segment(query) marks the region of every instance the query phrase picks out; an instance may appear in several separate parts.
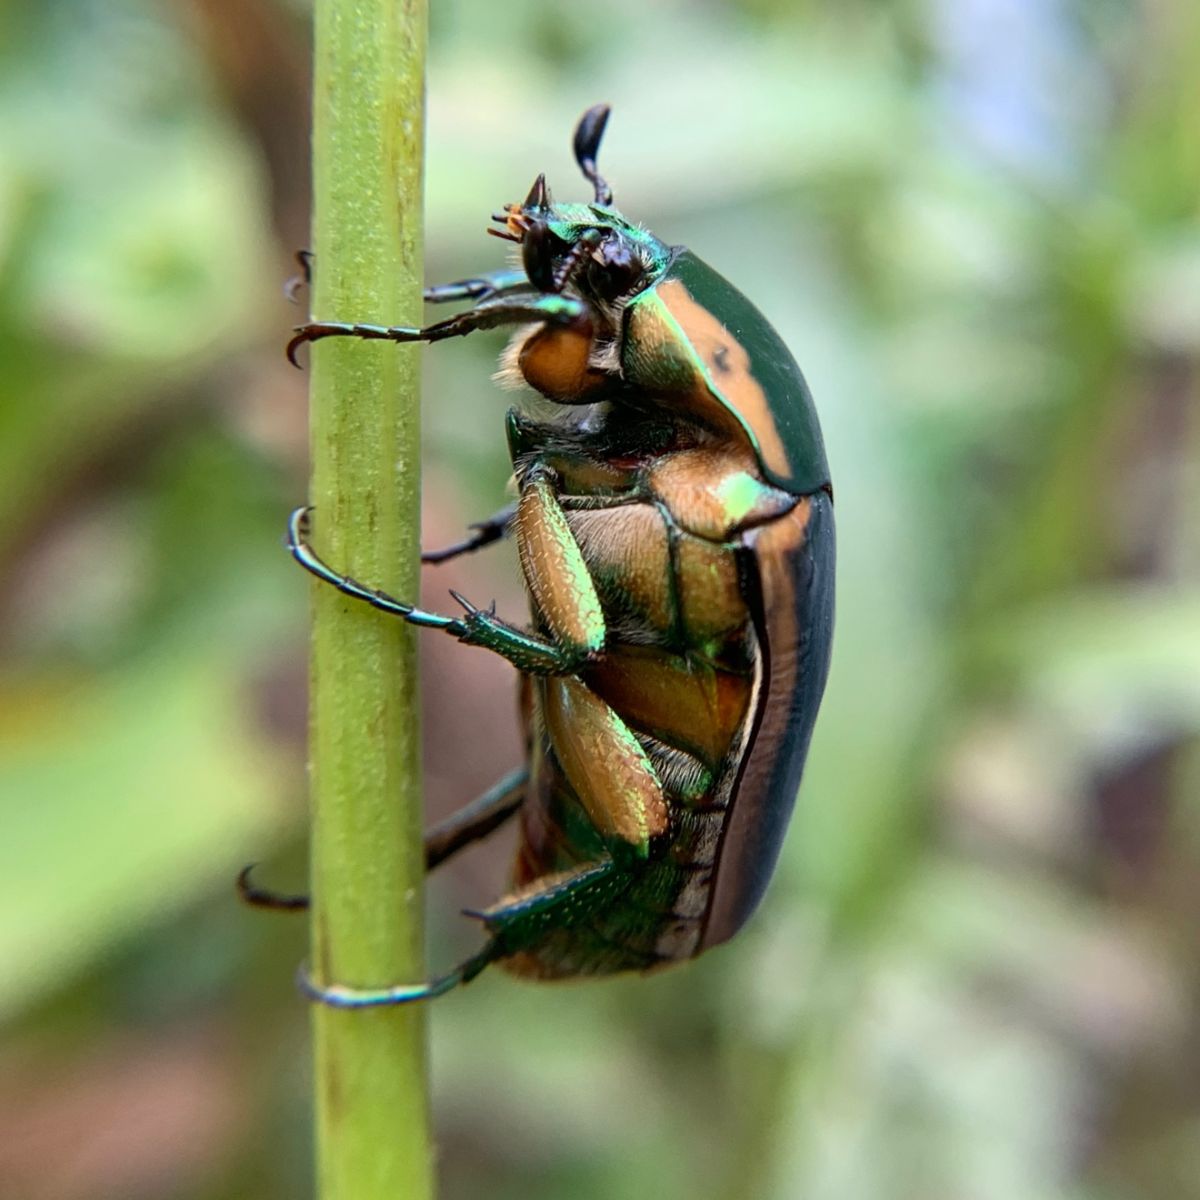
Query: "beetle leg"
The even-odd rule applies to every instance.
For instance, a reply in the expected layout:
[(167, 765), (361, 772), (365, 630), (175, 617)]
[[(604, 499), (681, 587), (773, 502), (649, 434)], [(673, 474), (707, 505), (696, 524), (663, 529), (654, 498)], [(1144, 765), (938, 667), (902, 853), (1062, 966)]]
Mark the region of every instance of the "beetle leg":
[(517, 506), (513, 502), (486, 519), (472, 524), (470, 528), (475, 531), (471, 536), (442, 549), (422, 552), (421, 561), (428, 564), (439, 564), (482, 548), (506, 536)]
[(291, 894), (281, 893), (262, 888), (252, 881), (251, 876), (256, 864), (251, 862), (238, 873), (235, 885), (239, 899), (248, 906), (280, 911), (303, 911), (309, 907), (309, 897), (305, 894)]
[(523, 478), (516, 516), (515, 531), (521, 565), (535, 608), (558, 644), (571, 649), (581, 659), (603, 648), (606, 635), (606, 622), (589, 569), (560, 504), (550, 471), (533, 470)]
[(336, 984), (321, 986), (313, 980), (303, 965), (298, 972), (297, 983), (300, 989), (309, 999), (332, 1007), (353, 1009), (396, 1005), (440, 996), (461, 984), (469, 982), (504, 951), (493, 939), (478, 953), (441, 976), (416, 984), (406, 984), (380, 988), (359, 988)]
[(500, 945), (502, 957), (525, 949), (540, 937), (552, 913), (555, 917), (554, 928), (563, 928), (587, 918), (595, 908), (605, 906), (628, 885), (627, 873), (621, 870), (613, 859), (607, 857), (566, 871), (541, 877), (482, 910), (464, 910), (466, 915), (479, 918)]
[(651, 840), (669, 831), (670, 815), (661, 780), (645, 749), (619, 714), (576, 676), (562, 676), (544, 681), (541, 708), (547, 738), (566, 778), (595, 829), (611, 847), (631, 848), (639, 859), (648, 857)]
[(400, 343), (437, 341), (503, 325), (545, 322), (568, 324), (587, 314), (588, 308), (584, 301), (573, 297), (529, 292), (525, 294), (500, 295), (482, 301), (474, 307), (444, 320), (424, 327), (392, 326), (337, 322), (313, 322), (297, 327), (286, 351), (289, 361), (296, 365), (295, 353), (300, 345), (333, 336), (346, 336), (369, 340), (386, 340)]
[[(511, 772), (478, 797), (427, 830), (424, 835), (425, 870), (431, 872), (468, 845), (487, 836), (511, 817), (520, 807), (524, 799), (529, 777), (529, 766), (523, 766)], [(240, 900), (251, 906), (280, 911), (300, 911), (309, 908), (309, 896), (302, 894), (283, 894), (264, 889), (253, 882), (251, 876), (255, 864), (250, 864), (238, 874), (236, 886)]]
[(524, 800), (529, 780), (529, 767), (525, 765), (511, 772), (474, 800), (436, 824), (425, 833), (424, 842), (426, 870), (431, 871), (469, 844), (487, 836), (517, 812)]
[(298, 295), (301, 288), (312, 284), (312, 264), (314, 256), (310, 250), (301, 249), (296, 251), (294, 258), (300, 269), (299, 273), (290, 277), (285, 283), (283, 287), (285, 298), (290, 302), (294, 304), (298, 302)]
[(428, 286), (423, 290), (424, 303), (440, 303), (488, 299), (496, 295), (529, 287), (529, 280), (523, 269), (512, 268), (494, 271), (472, 278), (445, 284)]
[(319, 986), (302, 967), (298, 979), (301, 990), (312, 1000), (339, 1008), (360, 1008), (388, 1006), (441, 996), (456, 986), (469, 982), (494, 960), (511, 956), (537, 944), (551, 923), (556, 930), (586, 921), (594, 912), (607, 906), (628, 884), (628, 876), (609, 858), (540, 880), (481, 911), (467, 910), (467, 915), (479, 917), (493, 936), (481, 951), (447, 973), (424, 983), (378, 988), (358, 988), (341, 985)]
[[(529, 285), (529, 280), (523, 269), (509, 268), (486, 273), (476, 277), (439, 285), (430, 285), (423, 290), (424, 303), (439, 303), (486, 299), (498, 294), (514, 291)], [(315, 256), (308, 249), (300, 249), (294, 256), (301, 271), (289, 278), (284, 285), (284, 294), (289, 301), (296, 303), (300, 287), (312, 285), (312, 264)]]
[(490, 611), (480, 610), (456, 592), (450, 592), (466, 610), (463, 617), (451, 617), (426, 611), (336, 572), (317, 556), (305, 539), (307, 517), (310, 509), (302, 507), (293, 512), (288, 524), (287, 547), (293, 558), (308, 571), (349, 597), (364, 601), (380, 611), (397, 616), (414, 625), (443, 630), (465, 643), (490, 649), (505, 658), (520, 670), (537, 674), (556, 674), (576, 669), (586, 656), (571, 647), (563, 647), (504, 621)]

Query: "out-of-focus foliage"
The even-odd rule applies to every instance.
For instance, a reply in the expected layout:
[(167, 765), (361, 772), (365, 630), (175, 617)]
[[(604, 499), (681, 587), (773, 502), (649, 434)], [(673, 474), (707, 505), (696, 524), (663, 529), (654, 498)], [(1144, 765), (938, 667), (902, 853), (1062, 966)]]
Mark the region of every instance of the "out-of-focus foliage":
[[(583, 193), (567, 144), (576, 114), (601, 98), (615, 106), (602, 161), (625, 212), (706, 257), (769, 313), (804, 365), (823, 413), (837, 492), (841, 571), (834, 672), (784, 861), (763, 911), (736, 942), (689, 967), (653, 977), (538, 990), (492, 975), (435, 1005), (433, 1065), (445, 1196), (857, 1200), (1174, 1200), (1200, 1191), (1196, 929), (1200, 912), (1200, 475), (1200, 10), (1189, 0), (1123, 5), (1062, 0), (556, 5), (443, 0), (433, 7), (428, 180), (429, 278), (446, 279), (498, 264), (502, 249), (481, 235), (487, 216), (545, 169), (557, 194)], [(302, 879), (304, 586), (278, 553), (280, 518), (303, 491), (303, 385), (279, 352), (294, 317), (276, 288), (304, 231), (306, 12), (281, 0), (62, 0), (0, 10), (0, 827), (0, 1194), (37, 1199), (294, 1197), (308, 1190), (304, 1010), (288, 984), (304, 930), (235, 907), (229, 882), (242, 862), (267, 854), (273, 883)], [(484, 337), (427, 351), (428, 540), (442, 542), (503, 494), (502, 399), (487, 381), (500, 340)], [(431, 809), (459, 804), (517, 760), (510, 677), (480, 651), (429, 644), (425, 684)], [(432, 885), (432, 956), (448, 963), (476, 934), (452, 913), (499, 891), (504, 847), (476, 852)], [(520, 610), (508, 551), (430, 576), (432, 604), (449, 584)]]

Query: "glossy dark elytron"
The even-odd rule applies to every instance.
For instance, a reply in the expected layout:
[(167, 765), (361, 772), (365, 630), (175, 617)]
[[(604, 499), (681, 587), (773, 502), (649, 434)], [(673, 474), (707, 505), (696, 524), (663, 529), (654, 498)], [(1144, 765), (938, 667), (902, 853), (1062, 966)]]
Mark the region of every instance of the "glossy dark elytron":
[[(832, 631), (834, 552), (832, 493), (815, 406), (798, 366), (770, 324), (735, 288), (685, 248), (669, 246), (621, 216), (595, 161), (609, 109), (600, 105), (584, 115), (575, 134), (575, 156), (595, 192), (591, 203), (555, 203), (540, 175), (522, 203), (507, 206), (490, 232), (517, 245), (519, 262), (509, 270), (428, 290), (427, 301), (471, 301), (471, 308), (422, 329), (316, 321), (299, 329), (288, 351), (331, 335), (427, 343), (501, 325), (518, 328), (502, 360), (501, 381), (539, 393), (558, 407), (552, 420), (509, 411), (506, 428), (518, 499), (458, 546), (425, 557), (433, 563), (510, 535), (516, 542), (530, 599), (531, 623), (517, 626), (465, 602), (458, 616), (433, 614), (364, 586), (318, 559), (306, 540), (306, 513), (293, 516), (289, 548), (302, 565), (340, 590), (382, 610), (501, 654), (518, 669), (529, 761), (426, 838), (430, 867), (515, 815), (521, 832), (510, 893), (479, 913), (487, 940), (475, 957), (430, 982), (308, 989), (318, 1000), (348, 1006), (396, 1003), (440, 994), (495, 962), (520, 975), (548, 978), (648, 969), (690, 957), (732, 936), (755, 909), (771, 876), (795, 798), (827, 673)], [(272, 902), (247, 884), (249, 899)]]

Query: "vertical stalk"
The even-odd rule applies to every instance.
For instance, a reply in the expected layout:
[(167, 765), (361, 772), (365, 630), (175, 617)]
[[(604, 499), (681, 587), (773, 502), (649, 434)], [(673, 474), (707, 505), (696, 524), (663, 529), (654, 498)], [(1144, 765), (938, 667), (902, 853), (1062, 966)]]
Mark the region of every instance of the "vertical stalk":
[[(316, 582), (313, 591), (310, 735), (312, 815), (312, 971), (317, 983), (375, 986), (424, 978), (418, 704), (414, 630)], [(389, 323), (420, 322), (426, 0), (316, 0), (313, 153), (315, 275), (312, 312), (319, 317)], [(342, 569), (402, 597), (418, 594), (419, 478), (418, 360), (415, 348), (332, 338), (311, 348), (313, 538), (320, 554)], [(432, 1195), (424, 1005), (368, 1011), (313, 1007), (317, 1175), (320, 1200), (424, 1200)]]

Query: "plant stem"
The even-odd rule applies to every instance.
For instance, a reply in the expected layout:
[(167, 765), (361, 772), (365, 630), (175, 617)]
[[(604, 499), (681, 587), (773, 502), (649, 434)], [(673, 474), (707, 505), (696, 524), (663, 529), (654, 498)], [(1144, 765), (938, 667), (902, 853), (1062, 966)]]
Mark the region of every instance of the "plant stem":
[[(313, 591), (310, 736), (312, 814), (312, 974), (320, 984), (375, 986), (424, 978), (419, 720), (414, 630), (316, 582)], [(312, 303), (315, 316), (388, 323), (417, 323), (421, 315), (424, 65), (427, 19), (425, 0), (316, 0), (313, 157), (315, 278)], [(416, 596), (419, 583), (419, 464), (418, 359), (414, 348), (331, 338), (311, 348), (313, 541), (327, 561), (396, 595)], [(424, 1006), (418, 1004), (366, 1012), (313, 1006), (318, 1196), (323, 1200), (423, 1200), (432, 1195)]]

